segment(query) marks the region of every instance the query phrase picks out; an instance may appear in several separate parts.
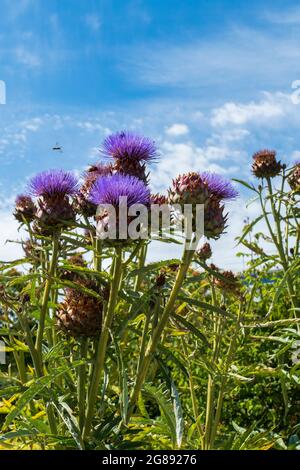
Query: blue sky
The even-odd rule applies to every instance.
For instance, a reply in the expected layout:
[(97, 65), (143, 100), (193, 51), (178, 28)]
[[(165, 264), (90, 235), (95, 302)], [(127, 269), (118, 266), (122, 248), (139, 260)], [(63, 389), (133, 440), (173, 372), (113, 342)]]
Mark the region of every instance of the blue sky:
[[(291, 98), (293, 81), (300, 79), (300, 6), (298, 1), (176, 0), (49, 0), (0, 0), (0, 79), (6, 82), (8, 103), (0, 106), (0, 223), (1, 241), (14, 235), (16, 227), (9, 214), (12, 200), (25, 186), (29, 176), (42, 169), (60, 167), (76, 170), (79, 174), (86, 165), (97, 160), (97, 148), (106, 134), (119, 129), (130, 128), (154, 137), (161, 149), (161, 160), (152, 170), (152, 185), (155, 190), (166, 189), (172, 177), (182, 171), (209, 169), (218, 171), (230, 177), (251, 178), (249, 170), (251, 154), (262, 147), (274, 147), (288, 164), (300, 156), (299, 134), (300, 108)], [(243, 193), (231, 210), (231, 227), (227, 236), (215, 246), (216, 256), (221, 256), (226, 267), (234, 265), (233, 254), (234, 239), (245, 215), (254, 216), (258, 209), (254, 204), (247, 212), (243, 207), (248, 195)], [(53, 152), (52, 148), (57, 140), (63, 147), (63, 153)], [(2, 245), (0, 258), (12, 252)]]

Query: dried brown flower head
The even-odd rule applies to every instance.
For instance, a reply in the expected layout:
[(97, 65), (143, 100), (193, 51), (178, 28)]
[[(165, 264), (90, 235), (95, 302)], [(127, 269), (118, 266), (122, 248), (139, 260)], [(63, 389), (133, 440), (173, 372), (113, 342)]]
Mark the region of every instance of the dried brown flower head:
[(277, 176), (280, 172), (282, 170), (283, 166), (280, 161), (276, 161), (276, 151), (264, 149), (257, 152), (253, 155), (252, 171), (254, 175), (258, 178), (271, 178)]

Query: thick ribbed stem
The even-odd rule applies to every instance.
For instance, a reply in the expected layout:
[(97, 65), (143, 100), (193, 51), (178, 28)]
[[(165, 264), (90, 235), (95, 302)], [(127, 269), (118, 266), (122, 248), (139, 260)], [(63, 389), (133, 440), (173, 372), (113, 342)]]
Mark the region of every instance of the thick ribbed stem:
[(46, 280), (45, 285), (42, 301), (39, 323), (36, 340), (36, 349), (41, 357), (42, 343), (44, 332), (46, 316), (48, 308), (48, 304), (50, 291), (52, 283), (52, 279), (54, 275), (56, 267), (58, 256), (58, 244), (59, 240), (57, 235), (53, 235), (53, 244), (52, 257), (49, 271), (48, 276)]
[(169, 317), (174, 307), (175, 302), (182, 285), (184, 279), (194, 253), (194, 250), (185, 250), (182, 259), (173, 288), (160, 320), (148, 344), (143, 361), (141, 362), (139, 372), (137, 376), (135, 384), (130, 400), (130, 404), (128, 409), (127, 422), (130, 417), (144, 382), (152, 359), (152, 356), (158, 345), (163, 331), (169, 319)]
[[(82, 431), (84, 424), (85, 412), (85, 408), (86, 404), (85, 401), (86, 395), (85, 391), (86, 381), (86, 364), (84, 363), (78, 367), (78, 384), (77, 388), (78, 396), (78, 400), (79, 422), (79, 426)], [(88, 346), (88, 338), (80, 338), (80, 346), (79, 359), (85, 359), (86, 361)]]
[(110, 288), (110, 295), (108, 303), (107, 310), (104, 320), (96, 353), (95, 363), (90, 386), (88, 400), (88, 404), (85, 423), (83, 431), (83, 439), (87, 439), (89, 436), (92, 424), (92, 420), (94, 415), (94, 410), (97, 398), (98, 389), (105, 361), (109, 332), (111, 326), (116, 305), (118, 297), (118, 293), (120, 285), (122, 273), (122, 253), (121, 248), (117, 247), (115, 251), (114, 270)]
[(234, 333), (229, 346), (225, 361), (225, 367), (222, 376), (218, 397), (215, 416), (213, 421), (210, 439), (210, 447), (208, 448), (213, 448), (218, 427), (221, 417), (224, 395), (227, 382), (228, 375), (228, 371), (232, 362), (236, 350), (237, 338), (240, 331), (240, 320), (241, 316), (242, 306), (240, 305), (238, 316)]
[(201, 424), (199, 420), (199, 413), (197, 400), (195, 392), (195, 387), (194, 382), (193, 375), (190, 363), (189, 356), (187, 348), (184, 337), (181, 338), (184, 353), (186, 361), (189, 380), (189, 388), (191, 397), (193, 413), (195, 422), (198, 432), (202, 450), (204, 446), (204, 433)]

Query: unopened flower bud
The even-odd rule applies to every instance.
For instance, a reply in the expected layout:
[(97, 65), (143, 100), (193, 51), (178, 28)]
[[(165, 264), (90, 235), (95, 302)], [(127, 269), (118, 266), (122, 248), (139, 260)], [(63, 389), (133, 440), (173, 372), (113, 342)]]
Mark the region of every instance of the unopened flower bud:
[(212, 250), (210, 245), (207, 241), (201, 248), (196, 251), (196, 255), (199, 259), (201, 261), (207, 261), (212, 255)]
[(34, 218), (36, 209), (33, 201), (30, 196), (26, 195), (19, 195), (16, 199), (15, 205), (14, 216), (19, 222), (27, 222), (27, 223), (31, 222)]

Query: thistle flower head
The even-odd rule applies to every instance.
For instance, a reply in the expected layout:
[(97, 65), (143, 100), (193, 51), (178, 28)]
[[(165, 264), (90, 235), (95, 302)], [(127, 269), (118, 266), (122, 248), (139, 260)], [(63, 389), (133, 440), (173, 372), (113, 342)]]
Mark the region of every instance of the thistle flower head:
[[(79, 337), (93, 337), (98, 336), (101, 330), (103, 303), (102, 299), (96, 298), (85, 293), (79, 290), (71, 289), (67, 289), (65, 300), (59, 305), (57, 316), (57, 328), (68, 336)], [(96, 292), (98, 291), (97, 286), (92, 280), (76, 280), (76, 282), (79, 286), (87, 288)]]
[(227, 220), (227, 214), (224, 214), (224, 205), (221, 205), (219, 200), (212, 196), (209, 201), (204, 211), (204, 235), (209, 239), (218, 239), (224, 232), (226, 228)]
[(165, 285), (167, 278), (165, 270), (162, 269), (156, 277), (155, 280), (155, 287), (160, 288), (161, 288)]
[(203, 244), (201, 248), (196, 251), (196, 255), (199, 260), (200, 258), (200, 261), (207, 261), (212, 256), (212, 252), (211, 245), (207, 242)]
[(33, 226), (33, 232), (46, 236), (50, 236), (55, 232), (62, 230), (64, 228), (72, 226), (75, 220), (75, 213), (72, 206), (69, 201), (67, 196), (63, 198), (59, 197), (48, 198), (45, 196), (39, 198), (37, 202), (37, 209)]
[(224, 292), (230, 293), (236, 296), (241, 298), (241, 285), (239, 280), (237, 276), (231, 271), (223, 271), (220, 277), (213, 277), (213, 281), (214, 285)]
[(16, 197), (14, 215), (17, 220), (24, 223), (24, 219), (27, 222), (31, 222), (34, 218), (35, 213), (36, 209), (34, 203), (29, 195), (21, 194)]
[(112, 175), (113, 170), (111, 165), (105, 165), (101, 163), (97, 163), (97, 164), (90, 166), (87, 170), (84, 175), (84, 181), (77, 194), (76, 194), (73, 206), (76, 211), (88, 217), (95, 215), (96, 211), (96, 206), (89, 201), (89, 197), (90, 191), (93, 185), (98, 178), (104, 176)]
[(195, 172), (189, 172), (189, 173), (181, 175), (174, 179), (172, 187), (169, 190), (169, 199), (170, 203), (189, 204), (206, 204), (212, 196), (213, 197), (218, 200), (233, 199), (237, 197), (238, 193), (233, 186), (230, 181), (217, 174), (206, 172), (201, 173)]
[(35, 176), (30, 180), (29, 187), (30, 193), (36, 197), (53, 198), (69, 196), (73, 195), (77, 192), (78, 184), (77, 179), (70, 172), (66, 172), (62, 170), (49, 170), (40, 173)]
[[(82, 278), (82, 273), (74, 271), (67, 268), (68, 269), (63, 269), (60, 277), (64, 280), (69, 280), (73, 282), (78, 280), (79, 282)], [(67, 259), (67, 264), (73, 266), (86, 267), (86, 263), (81, 253), (76, 253), (68, 258)]]
[(155, 143), (150, 139), (140, 135), (127, 131), (121, 131), (107, 137), (104, 141), (100, 150), (103, 155), (119, 160), (127, 159), (142, 162), (150, 162), (156, 159), (158, 155)]
[(20, 194), (16, 196), (15, 202), (16, 206), (25, 205), (29, 205), (33, 204), (33, 202), (30, 196), (26, 194)]
[[(237, 193), (229, 181), (215, 174), (191, 172), (180, 176), (173, 180), (172, 186), (168, 192), (168, 200), (171, 205), (178, 204), (182, 206), (186, 204), (193, 204), (193, 211), (197, 204), (204, 206), (204, 235), (208, 238), (218, 239), (224, 231), (226, 227), (227, 217), (224, 213), (224, 206), (220, 203), (224, 199), (231, 199), (237, 196)], [(193, 231), (197, 230), (195, 224), (195, 217), (192, 223)]]
[(210, 193), (218, 199), (221, 200), (226, 200), (235, 199), (239, 194), (232, 184), (229, 180), (215, 173), (203, 172), (200, 177), (207, 183)]
[(78, 185), (77, 179), (69, 172), (61, 170), (50, 170), (39, 173), (30, 180), (29, 189), (32, 195), (38, 197), (37, 204), (37, 210), (35, 216), (34, 231), (46, 236), (50, 235), (56, 231), (61, 229), (66, 226), (71, 226), (75, 219), (75, 213), (69, 201), (69, 196), (75, 195), (77, 191)]
[(299, 161), (295, 163), (294, 167), (289, 176), (288, 181), (289, 184), (292, 190), (295, 194), (300, 194), (300, 161)]
[(283, 166), (280, 161), (276, 161), (276, 151), (264, 149), (257, 152), (253, 155), (252, 171), (255, 176), (259, 178), (271, 178), (277, 176), (280, 172), (282, 170)]
[(120, 173), (118, 174), (133, 176), (141, 180), (146, 184), (148, 184), (148, 180), (149, 174), (146, 168), (146, 164), (134, 159), (125, 158), (116, 160), (113, 166), (113, 173)]
[(112, 174), (112, 165), (110, 164), (104, 164), (100, 162), (93, 165), (90, 165), (88, 169), (86, 171), (84, 175), (85, 177), (85, 181), (90, 181), (90, 180), (95, 178), (96, 179), (101, 176), (107, 176)]
[(181, 175), (173, 179), (172, 186), (168, 191), (168, 199), (171, 204), (204, 204), (209, 198), (210, 192), (209, 194), (208, 184), (204, 181), (199, 173), (195, 172), (189, 172), (189, 173)]
[(119, 207), (120, 197), (127, 197), (127, 202), (128, 208), (134, 204), (141, 204), (148, 205), (150, 201), (150, 192), (146, 185), (142, 181), (135, 177), (117, 174), (111, 176), (101, 177), (96, 181), (91, 190), (89, 200), (96, 205), (103, 204), (110, 204), (115, 207)]
[(168, 202), (167, 197), (161, 194), (157, 193), (155, 194), (151, 194), (150, 199), (151, 204), (156, 204), (161, 206), (162, 205), (168, 204)]

